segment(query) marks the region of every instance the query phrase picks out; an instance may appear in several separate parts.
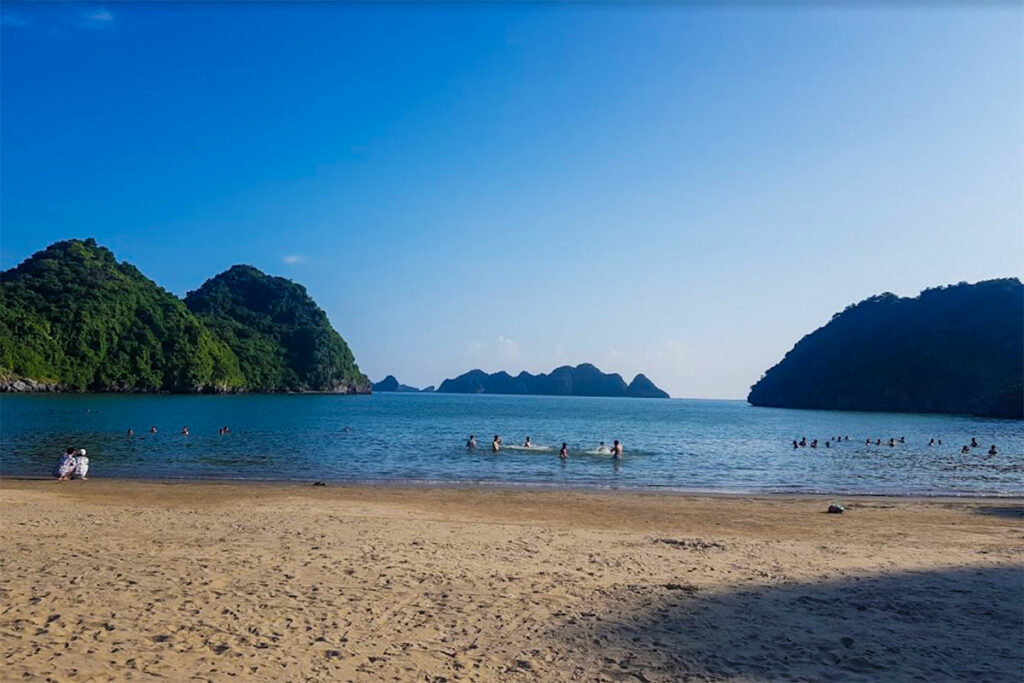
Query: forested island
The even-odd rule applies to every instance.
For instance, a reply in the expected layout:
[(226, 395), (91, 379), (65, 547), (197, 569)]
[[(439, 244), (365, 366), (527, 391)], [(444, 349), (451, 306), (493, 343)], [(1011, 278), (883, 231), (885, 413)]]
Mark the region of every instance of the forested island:
[(1024, 419), (1024, 286), (1017, 277), (928, 289), (915, 298), (902, 298), (888, 292), (869, 298), (834, 315), (830, 322), (801, 339), (788, 354), (752, 387), (747, 401), (756, 406), (842, 410), (970, 414), (979, 416)]
[(584, 363), (575, 367), (565, 366), (557, 368), (550, 373), (534, 375), (525, 371), (513, 376), (503, 371), (491, 374), (475, 369), (452, 379), (446, 379), (436, 390), (441, 393), (469, 393), (541, 395), (656, 398), (669, 398), (668, 394), (654, 385), (645, 375), (639, 373), (628, 385), (618, 373), (608, 374), (602, 372), (592, 364)]
[(374, 383), (372, 386), (374, 392), (389, 393), (393, 392), (398, 393), (429, 393), (434, 391), (434, 386), (429, 386), (423, 389), (407, 385), (400, 383), (394, 375), (387, 375), (384, 379), (379, 382)]
[(210, 280), (182, 300), (157, 285), (131, 264), (117, 261), (113, 253), (90, 239), (57, 242), (17, 266), (0, 274), (0, 390), (21, 391), (177, 392), (181, 393), (242, 391), (368, 393), (371, 385), (356, 364), (350, 349), (303, 287), (284, 278), (271, 277), (250, 266), (236, 266)]

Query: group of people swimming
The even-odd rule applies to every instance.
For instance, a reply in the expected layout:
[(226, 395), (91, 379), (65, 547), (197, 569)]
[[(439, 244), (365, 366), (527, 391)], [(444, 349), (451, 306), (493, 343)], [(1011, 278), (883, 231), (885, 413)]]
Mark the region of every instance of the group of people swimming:
[[(905, 437), (890, 437), (886, 443), (878, 437), (873, 441), (869, 438), (865, 439), (865, 445), (869, 446), (873, 445), (880, 446), (884, 444), (892, 448), (906, 443)], [(817, 449), (819, 443), (818, 439), (813, 439), (809, 443), (806, 436), (799, 440), (793, 440), (791, 446), (795, 449), (806, 447)], [(850, 436), (834, 436), (824, 442), (824, 448), (831, 448), (832, 444), (850, 440)], [(961, 449), (961, 454), (969, 454), (973, 448), (980, 447), (975, 437), (972, 437), (969, 445), (964, 445)], [(942, 439), (931, 438), (928, 443), (929, 447), (942, 445)], [(998, 455), (998, 450), (995, 444), (992, 444), (987, 453), (991, 456)]]
[[(981, 447), (978, 443), (975, 437), (972, 437), (969, 445), (967, 444), (963, 445), (961, 449), (961, 454), (969, 454), (972, 449)], [(995, 444), (991, 444), (987, 452), (989, 456), (998, 455), (998, 450)]]
[(88, 480), (89, 460), (86, 449), (83, 448), (76, 451), (73, 447), (68, 447), (60, 458), (55, 468), (53, 473), (59, 482), (74, 479)]
[[(609, 455), (615, 460), (621, 460), (623, 452), (623, 446), (618, 440), (614, 440), (613, 445), (609, 448), (602, 440), (596, 450), (595, 454)], [(491, 444), (491, 453), (498, 453), (502, 451), (503, 442), (500, 435), (495, 435)], [(533, 449), (540, 450), (547, 450), (547, 447), (540, 446), (536, 446), (531, 442), (531, 438), (528, 434), (520, 448), (527, 450)], [(478, 446), (475, 435), (471, 434), (466, 444), (466, 452), (475, 452)], [(569, 453), (567, 442), (563, 442), (559, 451), (558, 457), (562, 460), (568, 459)]]
[[(232, 433), (228, 426), (224, 426), (218, 429), (218, 434), (222, 436)], [(180, 434), (186, 436), (190, 436), (190, 431), (187, 425), (182, 427)], [(126, 431), (129, 438), (133, 438), (135, 435), (134, 429), (130, 428)], [(150, 427), (149, 432), (153, 434), (159, 433), (155, 425)], [(347, 426), (345, 430), (348, 430)]]
[[(809, 447), (814, 449), (818, 449), (818, 439), (814, 439), (809, 442), (809, 444), (806, 436), (799, 441), (793, 439), (792, 444), (794, 449), (805, 447)], [(831, 448), (833, 442), (837, 443), (844, 440), (849, 441), (849, 436), (835, 436), (825, 441), (824, 446), (826, 448)]]

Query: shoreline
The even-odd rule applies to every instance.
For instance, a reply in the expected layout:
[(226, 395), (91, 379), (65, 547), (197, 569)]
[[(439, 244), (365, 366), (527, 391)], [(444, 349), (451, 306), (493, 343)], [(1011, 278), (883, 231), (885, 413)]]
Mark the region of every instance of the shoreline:
[[(935, 502), (1024, 502), (1024, 493), (963, 494), (947, 493), (924, 494), (919, 493), (787, 491), (692, 489), (664, 486), (631, 486), (627, 485), (589, 486), (585, 485), (447, 480), (375, 479), (272, 479), (133, 477), (93, 477), (88, 480), (92, 485), (101, 482), (177, 485), (288, 487), (300, 488), (311, 487), (317, 482), (324, 482), (315, 488), (391, 490), (436, 490), (501, 491), (547, 494), (570, 493), (616, 496), (645, 495), (690, 498), (763, 499), (767, 500), (790, 499), (804, 499), (821, 500), (839, 497), (850, 499)], [(56, 482), (55, 477), (40, 475), (0, 475), (0, 489), (7, 482)], [(82, 481), (72, 480), (61, 485), (83, 485)]]

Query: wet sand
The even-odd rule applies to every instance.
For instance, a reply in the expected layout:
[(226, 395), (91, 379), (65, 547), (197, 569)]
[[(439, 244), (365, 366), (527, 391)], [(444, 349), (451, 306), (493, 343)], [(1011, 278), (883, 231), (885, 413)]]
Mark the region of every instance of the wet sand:
[(1020, 681), (1024, 673), (1024, 501), (845, 498), (845, 515), (824, 514), (828, 498), (712, 496), (557, 491), (112, 481), (0, 481), (0, 679), (5, 680), (138, 680), (158, 676), (171, 680), (442, 680), (647, 681), (688, 680), (929, 680)]

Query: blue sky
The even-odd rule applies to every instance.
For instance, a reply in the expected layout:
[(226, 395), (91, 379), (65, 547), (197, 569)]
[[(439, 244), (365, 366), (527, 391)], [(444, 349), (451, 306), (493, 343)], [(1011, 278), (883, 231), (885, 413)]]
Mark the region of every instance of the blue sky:
[(630, 377), (641, 370), (675, 396), (738, 398), (801, 337), (849, 304), (886, 290), (909, 296), (928, 286), (1022, 274), (1024, 259), (1024, 15), (1019, 4), (570, 4), (92, 4), (3, 2), (0, 48), (0, 258), (5, 269), (57, 239), (92, 236), (179, 296), (238, 262), (306, 284), (374, 381), (389, 373), (421, 387), (473, 368), (540, 371), (586, 361)]

